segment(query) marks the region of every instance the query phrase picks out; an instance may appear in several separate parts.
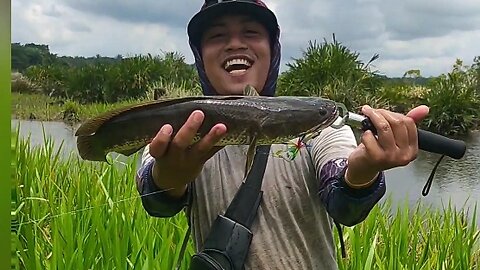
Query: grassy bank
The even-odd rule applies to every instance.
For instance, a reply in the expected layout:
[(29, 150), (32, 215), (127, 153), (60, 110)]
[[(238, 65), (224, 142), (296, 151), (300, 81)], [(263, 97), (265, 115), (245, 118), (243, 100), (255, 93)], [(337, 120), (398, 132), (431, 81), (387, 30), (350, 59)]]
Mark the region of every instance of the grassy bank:
[(79, 103), (72, 101), (66, 101), (41, 94), (28, 94), (12, 93), (11, 112), (12, 118), (21, 119), (25, 119), (47, 121), (60, 121), (71, 122), (82, 121), (106, 111), (138, 102), (133, 100), (109, 104), (107, 103), (93, 103), (86, 105), (80, 105)]
[[(12, 249), (16, 269), (172, 269), (177, 258), (182, 238), (186, 230), (186, 222), (183, 215), (174, 218), (160, 219), (149, 217), (144, 210), (134, 184), (135, 164), (133, 158), (125, 164), (117, 162), (112, 166), (106, 164), (81, 161), (75, 155), (65, 160), (60, 158), (50, 141), (46, 140), (45, 147), (32, 149), (28, 142), (23, 140), (12, 140)], [(365, 222), (344, 230), (348, 257), (344, 259), (339, 258), (339, 269), (475, 269), (480, 266), (479, 231), (475, 223), (464, 217), (466, 213), (449, 208), (442, 210), (419, 207), (414, 209), (404, 206), (393, 214), (388, 203), (375, 207)], [(186, 255), (192, 254), (193, 247), (190, 241)], [(184, 270), (189, 260), (188, 255), (184, 260)]]
[[(63, 121), (69, 123), (81, 122), (89, 118), (97, 116), (102, 113), (114, 109), (140, 103), (154, 100), (153, 93), (141, 99), (133, 99), (111, 103), (91, 103), (81, 104), (76, 101), (52, 97), (39, 93), (24, 93), (12, 92), (11, 111), (11, 117), (16, 119), (48, 121)], [(188, 89), (179, 85), (171, 84), (163, 85), (169, 91), (161, 98), (167, 98), (200, 95), (201, 93), (199, 88), (192, 89)]]

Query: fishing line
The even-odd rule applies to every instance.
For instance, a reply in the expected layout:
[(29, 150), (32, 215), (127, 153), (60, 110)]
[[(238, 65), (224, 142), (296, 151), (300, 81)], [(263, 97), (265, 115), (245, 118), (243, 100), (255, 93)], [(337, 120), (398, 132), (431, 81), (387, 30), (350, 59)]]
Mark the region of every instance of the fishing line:
[[(164, 190), (161, 190), (149, 193), (142, 195), (132, 197), (123, 199), (109, 203), (109, 202), (102, 204), (88, 207), (74, 210), (67, 212), (54, 215), (48, 217), (48, 215), (38, 219), (32, 220), (25, 222), (15, 224), (16, 227), (33, 223), (36, 223), (45, 220), (49, 220), (63, 216), (67, 215), (72, 214), (72, 215), (77, 213), (99, 208), (110, 205), (114, 205), (119, 203), (137, 199), (140, 198), (157, 194), (169, 191), (172, 189), (168, 189)], [(15, 219), (11, 221), (17, 220)]]

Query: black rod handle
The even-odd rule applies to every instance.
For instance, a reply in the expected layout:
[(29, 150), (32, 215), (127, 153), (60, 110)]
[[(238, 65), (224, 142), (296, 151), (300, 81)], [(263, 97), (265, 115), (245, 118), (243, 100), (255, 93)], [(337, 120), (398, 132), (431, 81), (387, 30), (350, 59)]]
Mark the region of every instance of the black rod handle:
[[(417, 129), (418, 133), (418, 141), (419, 149), (429, 152), (434, 153), (445, 155), (455, 159), (461, 159), (464, 155), (466, 151), (466, 145), (464, 141), (453, 139), (431, 132), (420, 129)], [(376, 130), (369, 118), (365, 118), (362, 122), (362, 130), (371, 130), (376, 135)]]
[(431, 132), (420, 129), (418, 129), (418, 140), (419, 148), (425, 151), (440, 154), (446, 155), (452, 158), (457, 159), (461, 159), (464, 155), (466, 151), (466, 145), (464, 141), (453, 139)]

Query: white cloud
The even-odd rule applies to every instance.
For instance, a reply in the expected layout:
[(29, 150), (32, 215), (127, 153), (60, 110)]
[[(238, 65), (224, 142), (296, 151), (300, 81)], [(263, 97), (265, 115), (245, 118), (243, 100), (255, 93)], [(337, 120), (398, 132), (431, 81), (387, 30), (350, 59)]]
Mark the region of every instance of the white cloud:
[[(435, 76), (449, 71), (458, 57), (468, 64), (479, 54), (478, 45), (480, 41), (480, 1), (476, 0), (426, 0), (420, 1), (366, 0), (330, 1), (322, 0), (269, 0), (265, 2), (277, 13), (281, 28), (283, 63), (290, 62), (292, 57), (301, 57), (301, 50), (306, 48), (309, 40), (330, 41), (334, 32), (338, 41), (352, 50), (360, 53), (362, 60), (366, 61), (377, 52), (381, 56), (375, 63), (375, 67), (381, 72), (389, 76), (401, 76), (408, 69), (421, 69), (423, 76)], [(61, 55), (74, 55), (92, 56), (98, 54), (108, 56), (142, 54), (150, 53), (159, 54), (163, 51), (177, 51), (183, 54), (189, 62), (193, 61), (186, 34), (186, 26), (188, 21), (199, 8), (203, 1), (199, 0), (166, 1), (150, 0), (138, 1), (52, 0), (12, 0), (12, 41), (24, 43), (30, 42), (48, 44), (52, 52)]]
[[(169, 51), (180, 49), (186, 51), (188, 47), (175, 40), (175, 36), (181, 36), (166, 25), (151, 23), (138, 23), (127, 21), (120, 21), (111, 17), (82, 12), (56, 3), (52, 0), (48, 0), (41, 3), (33, 1), (18, 1), (12, 6), (13, 20), (12, 24), (13, 42), (29, 42), (49, 44), (51, 52), (61, 55), (75, 55), (92, 56), (98, 54), (107, 56), (142, 54), (150, 53), (155, 54), (160, 54), (162, 50)], [(49, 16), (51, 8), (54, 4), (56, 16)], [(16, 7), (17, 12), (13, 12)]]

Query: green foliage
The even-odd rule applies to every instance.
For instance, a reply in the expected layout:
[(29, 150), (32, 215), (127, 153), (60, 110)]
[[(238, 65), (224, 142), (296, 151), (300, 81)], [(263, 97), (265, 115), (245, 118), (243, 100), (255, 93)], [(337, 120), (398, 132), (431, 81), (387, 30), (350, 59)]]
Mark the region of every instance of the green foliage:
[(123, 59), (113, 64), (98, 63), (76, 67), (70, 67), (56, 64), (45, 66), (33, 66), (28, 68), (25, 75), (33, 82), (41, 87), (43, 93), (52, 96), (75, 100), (82, 103), (103, 102), (115, 102), (132, 99), (138, 99), (146, 97), (151, 86), (155, 82), (162, 80), (188, 88), (195, 88), (198, 84), (197, 73), (193, 67), (185, 63), (184, 57), (177, 53), (169, 52), (163, 56), (141, 55)]
[(404, 75), (403, 77), (398, 78), (389, 78), (385, 76), (379, 76), (381, 83), (382, 86), (427, 86), (433, 79), (432, 77), (428, 78), (422, 77), (423, 76), (418, 77), (414, 76), (416, 75), (408, 74), (408, 70)]
[(65, 100), (48, 96), (41, 94), (26, 94), (12, 93), (11, 112), (12, 119), (34, 119), (44, 121), (66, 121), (69, 125), (73, 121), (83, 121), (87, 119), (98, 115), (107, 111), (140, 103), (141, 102), (145, 102), (147, 100), (129, 100), (113, 103), (97, 103), (81, 104), (73, 100)]
[[(136, 163), (134, 157), (125, 163), (115, 160), (111, 160), (112, 165), (84, 162), (74, 155), (64, 156), (61, 148), (54, 145), (52, 140), (45, 138), (45, 147), (32, 148), (27, 140), (19, 139), (12, 145), (12, 203), (11, 207), (13, 263), (19, 269), (173, 269), (186, 231), (186, 217), (180, 214), (172, 218), (159, 219), (150, 217), (144, 210), (134, 183)], [(193, 244), (189, 241), (184, 262), (193, 251)], [(187, 263), (183, 262), (182, 269), (187, 269)]]
[(66, 85), (64, 94), (58, 95), (60, 97), (79, 101), (85, 103), (104, 101), (105, 92), (104, 91), (105, 77), (107, 73), (107, 66), (103, 64), (99, 63), (94, 65), (88, 65), (76, 68), (65, 68), (65, 85)]
[(413, 70), (409, 70), (404, 73), (403, 77), (406, 78), (413, 78), (413, 79), (421, 77), (421, 73), (420, 70), (416, 69), (411, 69)]
[(182, 82), (178, 83), (176, 82), (172, 82), (168, 80), (160, 80), (150, 84), (149, 91), (149, 96), (147, 99), (151, 100), (154, 99), (159, 99), (159, 97), (163, 96), (167, 98), (173, 98), (191, 96), (198, 96), (202, 95), (202, 90), (200, 84), (195, 84), (197, 85), (192, 86), (187, 82)]
[(30, 67), (26, 70), (24, 75), (33, 83), (39, 86), (41, 90), (41, 92), (48, 96), (67, 97), (67, 91), (65, 87), (65, 82), (67, 74), (66, 70), (60, 66), (50, 65), (44, 66), (34, 66)]
[(480, 96), (480, 56), (476, 56), (470, 69), (469, 72), (475, 81), (474, 85), (477, 96)]
[[(344, 237), (349, 251), (347, 260), (342, 258), (338, 249), (337, 257), (340, 270), (349, 269), (476, 269), (480, 266), (480, 232), (476, 224), (476, 218), (477, 210), (476, 205), (473, 209), (456, 209), (449, 204), (442, 209), (436, 209), (417, 203), (416, 207), (409, 206), (407, 201), (396, 209), (396, 213), (392, 215), (391, 200), (375, 206), (365, 221), (353, 227), (345, 228)], [(335, 235), (338, 243), (339, 238)]]
[(25, 71), (29, 67), (35, 65), (48, 65), (54, 61), (54, 55), (51, 54), (49, 50), (48, 45), (39, 45), (31, 43), (23, 45), (19, 43), (11, 43), (11, 61), (12, 70), (21, 72)]
[(380, 80), (369, 69), (369, 64), (379, 57), (376, 54), (366, 65), (359, 60), (359, 54), (351, 51), (348, 48), (337, 41), (334, 35), (332, 43), (325, 41), (319, 45), (317, 42), (309, 42), (309, 45), (303, 53), (302, 58), (294, 59), (293, 63), (287, 63), (289, 69), (280, 75), (278, 86), (278, 95), (285, 95), (310, 96), (322, 96), (343, 103), (349, 108), (360, 106), (358, 99), (359, 97), (374, 93), (379, 84)]
[(31, 82), (28, 78), (24, 77), (21, 73), (15, 72), (11, 74), (11, 91), (15, 93), (37, 93), (40, 91), (38, 86)]
[[(287, 64), (288, 70), (279, 75), (277, 95), (319, 96), (343, 103), (350, 111), (358, 111), (361, 105), (368, 104), (375, 108), (385, 108), (398, 112), (405, 113), (417, 105), (424, 104), (431, 106), (430, 115), (422, 125), (429, 130), (446, 134), (462, 134), (479, 126), (480, 66), (480, 56), (475, 57), (472, 67), (462, 66), (461, 62), (457, 63), (451, 73), (434, 78), (425, 78), (421, 76), (421, 71), (414, 69), (406, 71), (402, 78), (388, 78), (370, 70), (370, 63), (377, 59), (378, 55), (373, 56), (366, 64), (359, 60), (359, 55), (340, 43), (333, 37), (333, 42), (310, 42), (302, 57)], [(12, 43), (12, 64), (26, 68), (23, 75), (12, 76), (12, 91), (27, 94), (40, 92), (55, 99), (75, 101), (79, 104), (95, 104), (96, 108), (108, 108), (105, 104), (157, 99), (163, 97), (174, 97), (202, 95), (197, 73), (193, 66), (185, 63), (185, 58), (177, 52), (167, 52), (163, 56), (141, 55), (125, 58), (120, 55), (114, 58), (97, 56), (88, 58), (80, 57), (58, 57), (50, 53), (47, 45), (25, 44)], [(23, 118), (44, 119), (45, 113), (32, 110), (40, 106), (31, 106), (25, 109), (15, 108)], [(46, 119), (62, 119), (65, 114), (63, 108), (53, 114), (46, 112)], [(53, 106), (41, 104), (41, 111), (50, 110)], [(79, 112), (74, 115), (81, 118), (89, 113)], [(68, 114), (68, 119), (72, 118), (73, 114)], [(23, 110), (30, 110), (27, 115)]]
[(426, 95), (429, 93), (430, 89), (426, 87), (403, 84), (399, 84), (395, 85), (387, 85), (379, 88), (376, 93), (376, 96), (385, 102), (384, 108), (397, 112), (405, 114), (416, 106), (423, 104), (425, 104), (426, 99)]
[[(109, 160), (111, 164), (81, 161), (75, 153), (68, 156), (62, 155), (61, 146), (55, 146), (52, 140), (46, 138), (43, 147), (32, 148), (28, 140), (22, 139), (15, 133), (12, 137), (11, 181), (12, 259), (16, 269), (173, 269), (179, 254), (179, 250), (187, 227), (186, 217), (183, 213), (171, 218), (152, 218), (145, 212), (135, 186), (136, 155), (123, 162), (116, 158)], [(476, 224), (476, 208), (472, 212), (456, 210), (449, 206), (442, 210), (417, 206), (414, 210), (408, 205), (403, 205), (393, 214), (388, 201), (376, 205), (365, 221), (352, 227), (344, 227), (344, 237), (348, 255), (346, 259), (340, 258), (338, 235), (335, 235), (339, 269), (475, 269), (480, 266), (479, 231)], [(194, 247), (190, 240), (182, 266), (186, 269)]]
[(80, 117), (81, 105), (73, 101), (68, 101), (63, 104), (63, 108), (62, 117), (65, 122), (67, 122), (74, 123), (79, 121)]
[(68, 56), (64, 56), (56, 57), (55, 59), (55, 63), (59, 65), (61, 65), (65, 67), (80, 67), (88, 65), (102, 64), (105, 65), (114, 64), (120, 62), (123, 58), (123, 56), (119, 55), (118, 55), (114, 58), (103, 56), (97, 55), (93, 57), (74, 56), (76, 57)]
[(11, 46), (12, 66), (12, 70), (24, 73), (26, 69), (32, 66), (45, 65), (57, 65), (68, 68), (69, 67), (79, 67), (94, 64), (112, 64), (120, 61), (124, 56), (118, 55), (114, 58), (97, 55), (92, 57), (74, 56), (76, 57), (66, 56), (58, 56), (55, 54), (50, 53), (49, 45), (29, 43), (23, 45), (19, 43), (12, 43)]
[(479, 124), (480, 106), (480, 97), (476, 88), (478, 83), (472, 74), (467, 67), (462, 66), (462, 61), (457, 60), (451, 72), (445, 75), (442, 75), (433, 81), (431, 85), (431, 91), (427, 94), (426, 99), (427, 103), (430, 107), (430, 112), (428, 117), (425, 122), (426, 127), (432, 131), (451, 135), (458, 134), (464, 134), (475, 127)]

